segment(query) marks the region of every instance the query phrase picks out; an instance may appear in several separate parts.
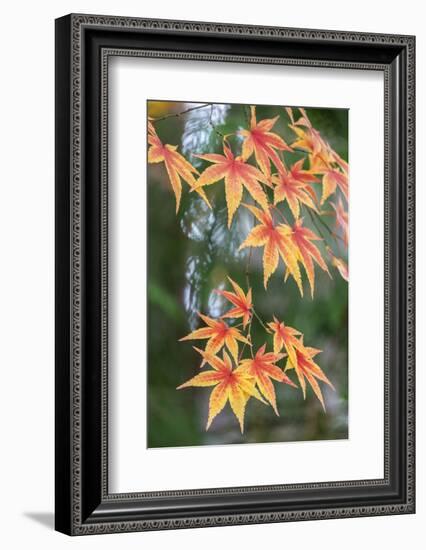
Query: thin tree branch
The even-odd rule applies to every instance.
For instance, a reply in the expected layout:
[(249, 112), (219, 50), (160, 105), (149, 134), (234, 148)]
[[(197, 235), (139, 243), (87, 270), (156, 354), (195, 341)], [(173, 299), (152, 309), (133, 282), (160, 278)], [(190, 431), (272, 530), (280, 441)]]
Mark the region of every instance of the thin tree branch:
[(268, 334), (271, 334), (271, 331), (266, 325), (254, 308), (253, 306), (252, 311), (253, 313), (256, 318), (261, 325)]
[(166, 115), (162, 117), (151, 119), (150, 118), (151, 122), (155, 123), (171, 118), (175, 117), (179, 117), (195, 110), (207, 107), (211, 105), (213, 106), (214, 105), (210, 103), (206, 103), (204, 104), (195, 106), (187, 109), (178, 113), (173, 113)]

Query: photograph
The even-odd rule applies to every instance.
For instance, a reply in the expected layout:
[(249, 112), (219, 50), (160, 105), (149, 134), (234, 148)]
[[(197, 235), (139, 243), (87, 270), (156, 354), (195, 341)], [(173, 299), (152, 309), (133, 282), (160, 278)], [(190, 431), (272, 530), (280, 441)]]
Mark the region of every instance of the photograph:
[(349, 435), (348, 412), (348, 393), (349, 173), (349, 109), (300, 106), (229, 104), (192, 101), (147, 100), (147, 226), (148, 252), (147, 325), (140, 328), (147, 331), (147, 444), (148, 448), (347, 439)]

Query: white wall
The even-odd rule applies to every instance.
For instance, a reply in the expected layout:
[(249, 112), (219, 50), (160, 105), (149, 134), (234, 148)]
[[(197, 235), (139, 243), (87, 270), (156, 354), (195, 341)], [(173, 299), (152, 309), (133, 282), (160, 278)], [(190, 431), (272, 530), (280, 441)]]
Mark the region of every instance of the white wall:
[(301, 3), (264, 0), (255, 3), (247, 0), (181, 1), (141, 2), (100, 0), (88, 0), (83, 3), (58, 0), (50, 2), (7, 2), (2, 8), (0, 118), (1, 161), (0, 230), (2, 255), (0, 277), (1, 368), (0, 391), (1, 452), (0, 457), (0, 541), (5, 549), (32, 547), (57, 550), (68, 546), (98, 548), (199, 548), (231, 547), (234, 543), (247, 549), (269, 544), (279, 547), (355, 549), (365, 540), (391, 550), (424, 538), (423, 525), (426, 519), (424, 467), (418, 468), (418, 512), (416, 516), (371, 518), (165, 532), (70, 539), (53, 531), (53, 292), (53, 194), (54, 96), (53, 51), (54, 18), (70, 12), (79, 12), (156, 17), (363, 31), (417, 34), (418, 164), (418, 301), (418, 465), (424, 465), (426, 402), (421, 396), (425, 386), (424, 362), (425, 346), (424, 284), (425, 274), (424, 240), (425, 170), (422, 163), (425, 146), (425, 70), (426, 36), (421, 2), (408, 2), (357, 0), (352, 2), (305, 0)]

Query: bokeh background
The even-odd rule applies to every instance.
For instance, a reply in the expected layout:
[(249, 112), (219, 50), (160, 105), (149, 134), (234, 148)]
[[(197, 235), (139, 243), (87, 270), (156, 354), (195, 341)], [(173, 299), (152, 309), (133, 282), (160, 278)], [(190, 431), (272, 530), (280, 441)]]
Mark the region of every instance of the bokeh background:
[[(205, 430), (211, 388), (190, 388), (177, 391), (176, 387), (199, 372), (200, 356), (192, 348), (193, 344), (204, 347), (205, 341), (179, 342), (179, 339), (200, 326), (197, 310), (215, 318), (229, 309), (229, 304), (212, 290), (227, 287), (227, 274), (246, 289), (245, 271), (249, 249), (238, 252), (238, 248), (251, 228), (252, 218), (242, 206), (238, 210), (229, 231), (227, 227), (227, 215), (223, 181), (208, 187), (206, 191), (213, 206), (211, 211), (196, 193), (189, 193), (185, 181), (179, 213), (175, 214), (175, 199), (163, 164), (147, 164), (148, 232), (148, 447), (153, 447), (343, 439), (348, 437), (348, 285), (331, 266), (332, 280), (320, 268), (316, 269), (316, 290), (312, 301), (304, 274), (305, 295), (302, 299), (292, 278), (284, 283), (282, 261), (270, 281), (266, 292), (263, 286), (262, 248), (253, 249), (250, 264), (250, 278), (256, 309), (264, 320), (272, 320), (273, 315), (304, 333), (305, 344), (324, 350), (317, 357), (317, 362), (336, 388), (335, 392), (320, 382), (326, 406), (326, 414), (308, 384), (306, 401), (299, 390), (275, 382), (279, 418), (274, 414), (272, 408), (252, 399), (248, 403), (245, 420), (245, 433), (241, 435), (237, 421), (228, 404), (213, 422), (209, 430)], [(192, 103), (148, 101), (148, 116), (161, 119), (154, 125), (162, 142), (178, 145), (178, 150), (200, 171), (210, 164), (194, 157), (191, 153), (222, 152), (220, 133), (227, 134), (247, 126), (248, 107), (241, 105), (215, 105), (170, 117), (196, 105)], [(348, 161), (348, 110), (308, 108), (307, 113), (314, 126), (344, 159)], [(290, 121), (283, 107), (271, 106), (257, 106), (257, 120), (281, 115), (273, 129), (290, 144), (296, 138), (288, 126)], [(254, 319), (251, 332), (255, 349), (266, 342), (272, 350), (272, 339)], [(329, 231), (320, 226), (325, 243), (337, 252), (339, 248)], [(302, 208), (305, 224), (318, 233), (318, 227)], [(323, 223), (334, 229), (334, 217), (323, 215)], [(240, 146), (239, 138), (230, 138), (235, 153)], [(293, 162), (304, 155), (284, 154), (286, 159)], [(293, 219), (285, 203), (280, 203), (287, 218)], [(297, 382), (294, 371), (289, 371), (290, 377)], [(243, 200), (251, 201), (246, 194)]]

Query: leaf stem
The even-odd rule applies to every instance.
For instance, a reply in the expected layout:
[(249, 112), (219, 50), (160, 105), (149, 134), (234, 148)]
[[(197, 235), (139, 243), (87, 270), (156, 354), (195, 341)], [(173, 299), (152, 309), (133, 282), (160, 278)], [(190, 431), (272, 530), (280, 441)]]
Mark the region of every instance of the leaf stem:
[(267, 333), (271, 334), (271, 331), (266, 325), (261, 318), (254, 308), (255, 307), (252, 307), (252, 311), (254, 315), (258, 321)]
[(280, 215), (285, 222), (285, 223), (291, 227), (291, 225), (288, 221), (283, 212), (274, 204), (271, 205), (274, 210), (275, 211)]
[[(249, 340), (250, 344), (249, 349), (250, 347), (250, 352), (252, 357), (254, 356), (253, 353), (251, 337), (251, 330), (252, 318), (251, 318), (248, 324), (247, 333), (246, 338), (247, 336), (247, 340)], [(245, 350), (247, 344), (244, 342), (238, 358), (238, 362), (239, 364), (241, 360)]]

